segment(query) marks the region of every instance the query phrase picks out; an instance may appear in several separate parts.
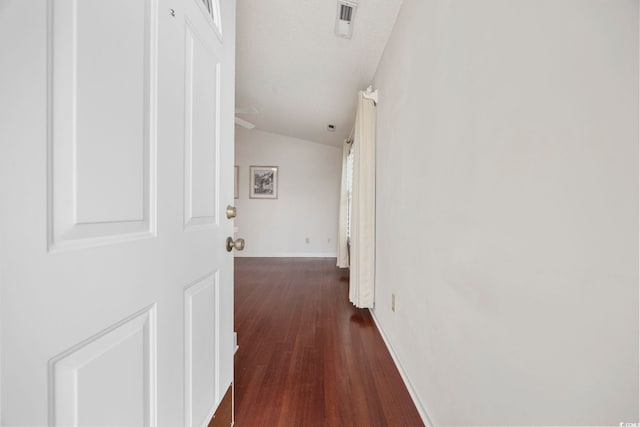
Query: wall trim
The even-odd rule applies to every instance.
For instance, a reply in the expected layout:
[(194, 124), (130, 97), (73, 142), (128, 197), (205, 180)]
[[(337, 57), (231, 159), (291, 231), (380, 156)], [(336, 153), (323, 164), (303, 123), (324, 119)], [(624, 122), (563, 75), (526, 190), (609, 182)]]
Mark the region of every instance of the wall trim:
[(269, 258), (275, 258), (282, 257), (280, 258), (302, 257), (325, 258), (336, 258), (337, 256), (336, 252), (326, 253), (244, 253), (236, 252), (235, 255), (237, 257), (246, 257)]
[(396, 366), (416, 408), (422, 420), (426, 427), (435, 427), (433, 422), (427, 411), (420, 401), (414, 388), (405, 370), (390, 343), (375, 314), (374, 310), (368, 309), (380, 334)]

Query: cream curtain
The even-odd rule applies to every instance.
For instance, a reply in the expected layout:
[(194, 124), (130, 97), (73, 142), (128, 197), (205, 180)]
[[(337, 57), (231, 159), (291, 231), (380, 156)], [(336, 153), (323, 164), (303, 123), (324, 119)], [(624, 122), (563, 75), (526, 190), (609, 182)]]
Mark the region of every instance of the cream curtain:
[(349, 299), (356, 307), (365, 308), (372, 308), (374, 303), (375, 247), (375, 145), (376, 113), (375, 104), (370, 95), (360, 91), (356, 119), (353, 145), (354, 155), (352, 201), (350, 256), (350, 280)]
[(349, 267), (348, 239), (347, 234), (348, 212), (348, 188), (347, 165), (347, 160), (350, 148), (349, 140), (345, 140), (343, 144), (342, 172), (341, 191), (339, 208), (338, 233), (337, 264), (338, 268), (345, 268)]

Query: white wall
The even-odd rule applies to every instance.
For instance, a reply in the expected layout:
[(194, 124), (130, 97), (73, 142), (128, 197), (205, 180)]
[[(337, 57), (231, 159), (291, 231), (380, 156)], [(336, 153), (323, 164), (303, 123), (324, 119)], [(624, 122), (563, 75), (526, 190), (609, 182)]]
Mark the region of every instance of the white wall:
[[(629, 0), (405, 0), (373, 83), (380, 89), (377, 150), (377, 241), (376, 316), (423, 406), (436, 425), (616, 425), (638, 419), (638, 2)], [(396, 293), (397, 312), (390, 311), (391, 293)]]
[[(244, 237), (247, 248), (242, 252), (236, 252), (236, 256), (256, 256), (265, 257), (288, 256), (304, 256), (336, 257), (336, 249), (338, 209), (341, 173), (342, 149), (334, 146), (324, 145), (280, 135), (256, 130), (249, 131), (236, 125), (236, 163), (239, 167), (239, 199), (235, 201), (238, 212), (235, 223), (238, 228), (237, 237)], [(278, 199), (249, 199), (249, 169), (251, 165), (279, 166), (279, 178)]]

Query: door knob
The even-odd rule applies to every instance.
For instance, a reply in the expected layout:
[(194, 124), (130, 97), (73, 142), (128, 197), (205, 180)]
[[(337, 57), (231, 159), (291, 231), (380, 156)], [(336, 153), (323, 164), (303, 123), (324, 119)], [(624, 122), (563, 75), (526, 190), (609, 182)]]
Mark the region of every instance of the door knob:
[(229, 205), (227, 205), (226, 210), (226, 217), (229, 219), (234, 218), (236, 217), (237, 211), (236, 207)]
[(235, 248), (236, 250), (241, 251), (243, 250), (245, 246), (245, 242), (243, 238), (239, 238), (234, 241), (233, 237), (228, 237), (226, 241), (226, 249), (229, 253), (230, 252)]

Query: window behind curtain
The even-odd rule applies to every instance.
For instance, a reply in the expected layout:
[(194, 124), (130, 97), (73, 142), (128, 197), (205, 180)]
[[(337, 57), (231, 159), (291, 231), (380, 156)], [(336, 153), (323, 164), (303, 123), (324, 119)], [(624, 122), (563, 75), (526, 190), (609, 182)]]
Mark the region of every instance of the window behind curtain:
[(347, 195), (348, 200), (347, 205), (347, 239), (350, 240), (351, 234), (352, 203), (353, 176), (354, 152), (353, 145), (347, 157)]

